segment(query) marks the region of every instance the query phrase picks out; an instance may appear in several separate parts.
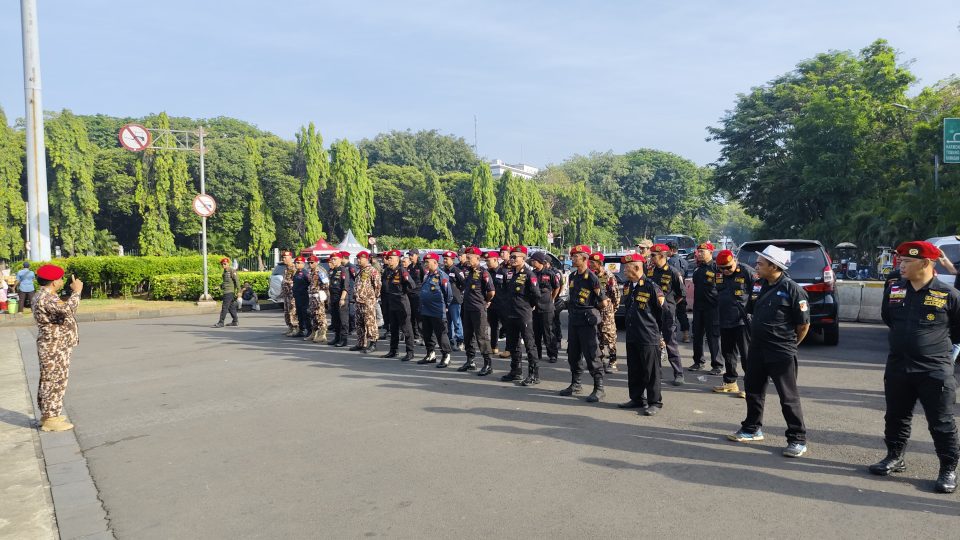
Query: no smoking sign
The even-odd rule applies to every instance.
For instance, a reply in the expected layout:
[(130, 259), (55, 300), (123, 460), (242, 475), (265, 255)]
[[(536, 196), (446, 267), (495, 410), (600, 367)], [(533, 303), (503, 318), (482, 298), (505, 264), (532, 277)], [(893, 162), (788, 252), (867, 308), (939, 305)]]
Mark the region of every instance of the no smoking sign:
[(215, 213), (217, 206), (215, 199), (211, 196), (207, 194), (199, 194), (194, 199), (192, 205), (193, 211), (200, 216), (205, 218), (210, 217)]

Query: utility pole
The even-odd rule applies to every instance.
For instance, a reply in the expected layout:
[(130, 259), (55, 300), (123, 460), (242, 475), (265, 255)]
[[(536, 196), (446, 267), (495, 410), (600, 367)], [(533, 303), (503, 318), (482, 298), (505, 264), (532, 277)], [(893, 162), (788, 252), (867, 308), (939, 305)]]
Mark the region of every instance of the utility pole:
[(51, 250), (49, 230), (49, 215), (44, 136), (44, 131), (39, 53), (39, 42), (36, 0), (21, 0), (26, 130), (26, 154), (28, 203), (27, 214), (27, 242), (29, 246), (28, 259), (35, 261), (46, 261), (51, 259)]

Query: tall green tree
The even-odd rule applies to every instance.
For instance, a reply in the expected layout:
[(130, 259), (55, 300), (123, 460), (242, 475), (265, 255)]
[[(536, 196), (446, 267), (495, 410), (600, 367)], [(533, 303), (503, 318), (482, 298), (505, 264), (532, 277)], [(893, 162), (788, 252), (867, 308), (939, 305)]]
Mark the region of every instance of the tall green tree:
[(453, 239), (450, 228), (454, 221), (454, 209), (453, 204), (448, 197), (438, 176), (433, 170), (428, 168), (425, 174), (425, 199), (427, 206), (427, 222), (433, 233), (431, 236), (439, 240), (451, 241)]
[(269, 207), (265, 205), (262, 187), (260, 181), (260, 173), (264, 161), (260, 151), (259, 141), (252, 137), (248, 136), (244, 138), (247, 148), (247, 156), (244, 163), (244, 173), (249, 193), (249, 203), (247, 209), (247, 225), (248, 235), (247, 254), (257, 257), (259, 269), (265, 268), (263, 256), (273, 245), (276, 238), (275, 224)]
[(477, 229), (473, 240), (474, 244), (480, 246), (491, 246), (499, 242), (504, 234), (503, 225), (497, 213), (496, 189), (490, 168), (487, 164), (481, 164), (473, 168), (471, 180), (471, 191), (477, 225)]
[(497, 189), (496, 212), (502, 225), (502, 236), (495, 240), (499, 243), (504, 243), (510, 245), (516, 245), (520, 243), (523, 233), (525, 205), (523, 184), (524, 178), (514, 177), (510, 171), (505, 171), (497, 182)]
[(346, 140), (339, 140), (332, 145), (331, 150), (332, 154), (331, 175), (334, 181), (344, 187), (345, 194), (344, 201), (344, 212), (340, 219), (344, 234), (348, 230), (352, 230), (355, 236), (359, 238), (366, 238), (373, 230), (374, 221), (376, 217), (376, 210), (374, 204), (374, 191), (372, 183), (367, 174), (367, 165), (358, 148)]
[(58, 238), (65, 252), (70, 256), (92, 252), (94, 248), (94, 237), (96, 229), (94, 216), (100, 210), (93, 183), (94, 171), (94, 159), (98, 149), (89, 140), (84, 122), (69, 111), (65, 110), (45, 121), (48, 170), (51, 184), (49, 192), (50, 212), (50, 223), (53, 235)]
[(461, 137), (440, 134), (437, 130), (423, 130), (413, 133), (407, 130), (382, 133), (371, 139), (362, 139), (359, 144), (360, 149), (370, 165), (387, 164), (402, 166), (412, 166), (425, 170), (429, 168), (440, 174), (452, 172), (468, 172), (480, 162), (472, 147)]
[[(137, 163), (135, 173), (137, 184), (135, 195), (140, 212), (142, 224), (139, 236), (139, 244), (141, 255), (163, 256), (172, 254), (177, 249), (171, 224), (171, 207), (176, 199), (174, 188), (176, 184), (183, 182), (183, 176), (187, 176), (187, 167), (184, 158), (175, 151), (150, 149), (143, 152), (142, 160)], [(160, 129), (169, 129), (169, 118), (164, 112), (155, 119), (153, 127)]]
[(540, 190), (534, 182), (526, 180), (522, 182), (523, 190), (522, 198), (524, 205), (522, 220), (520, 244), (547, 246), (547, 233), (550, 228), (550, 217), (546, 211), (544, 200)]
[(312, 122), (306, 127), (302, 127), (296, 137), (297, 141), (297, 148), (294, 165), (294, 174), (302, 180), (301, 198), (303, 206), (304, 218), (304, 234), (307, 242), (312, 243), (323, 236), (323, 229), (319, 213), (320, 209), (319, 198), (326, 188), (330, 170), (329, 158), (323, 144), (322, 137)]
[(26, 225), (26, 205), (21, 193), (24, 147), (24, 136), (8, 126), (6, 116), (0, 107), (0, 259), (10, 259), (22, 254), (24, 246), (24, 229)]

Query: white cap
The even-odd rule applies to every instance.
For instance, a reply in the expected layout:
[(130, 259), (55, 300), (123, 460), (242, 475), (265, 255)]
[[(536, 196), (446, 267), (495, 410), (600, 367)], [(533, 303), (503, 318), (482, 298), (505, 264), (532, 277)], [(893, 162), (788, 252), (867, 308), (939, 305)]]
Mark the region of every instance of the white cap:
[(771, 263), (783, 270), (786, 270), (790, 260), (791, 253), (775, 245), (768, 245), (759, 255)]

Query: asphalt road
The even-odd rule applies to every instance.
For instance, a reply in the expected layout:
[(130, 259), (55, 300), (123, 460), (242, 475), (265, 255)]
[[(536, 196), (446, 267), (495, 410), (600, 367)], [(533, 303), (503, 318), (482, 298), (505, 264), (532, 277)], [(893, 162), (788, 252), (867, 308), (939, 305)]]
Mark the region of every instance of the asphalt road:
[[(480, 538), (587, 537), (602, 538), (679, 537), (754, 538), (758, 537), (865, 538), (900, 536), (907, 527), (913, 537), (952, 537), (960, 525), (960, 498), (931, 493), (937, 465), (922, 413), (916, 417), (906, 473), (892, 478), (870, 477), (865, 467), (882, 456), (882, 372), (886, 332), (880, 325), (844, 324), (839, 348), (807, 343), (801, 349), (800, 383), (811, 451), (798, 461), (782, 457), (784, 423), (775, 396), (768, 400), (764, 442), (750, 445), (727, 442), (723, 436), (736, 429), (745, 412), (744, 400), (708, 392), (718, 376), (677, 388), (665, 386), (663, 413), (653, 419), (614, 407), (626, 398), (625, 372), (611, 376), (606, 402), (598, 406), (554, 395), (569, 382), (565, 361), (545, 366), (542, 385), (527, 389), (498, 381), (507, 363), (498, 359), (494, 377), (486, 378), (349, 352), (282, 337), (279, 313), (244, 314), (241, 328), (211, 329), (209, 316), (83, 324), (73, 363), (66, 405), (117, 538)], [(690, 346), (683, 346), (684, 365), (690, 364)]]

